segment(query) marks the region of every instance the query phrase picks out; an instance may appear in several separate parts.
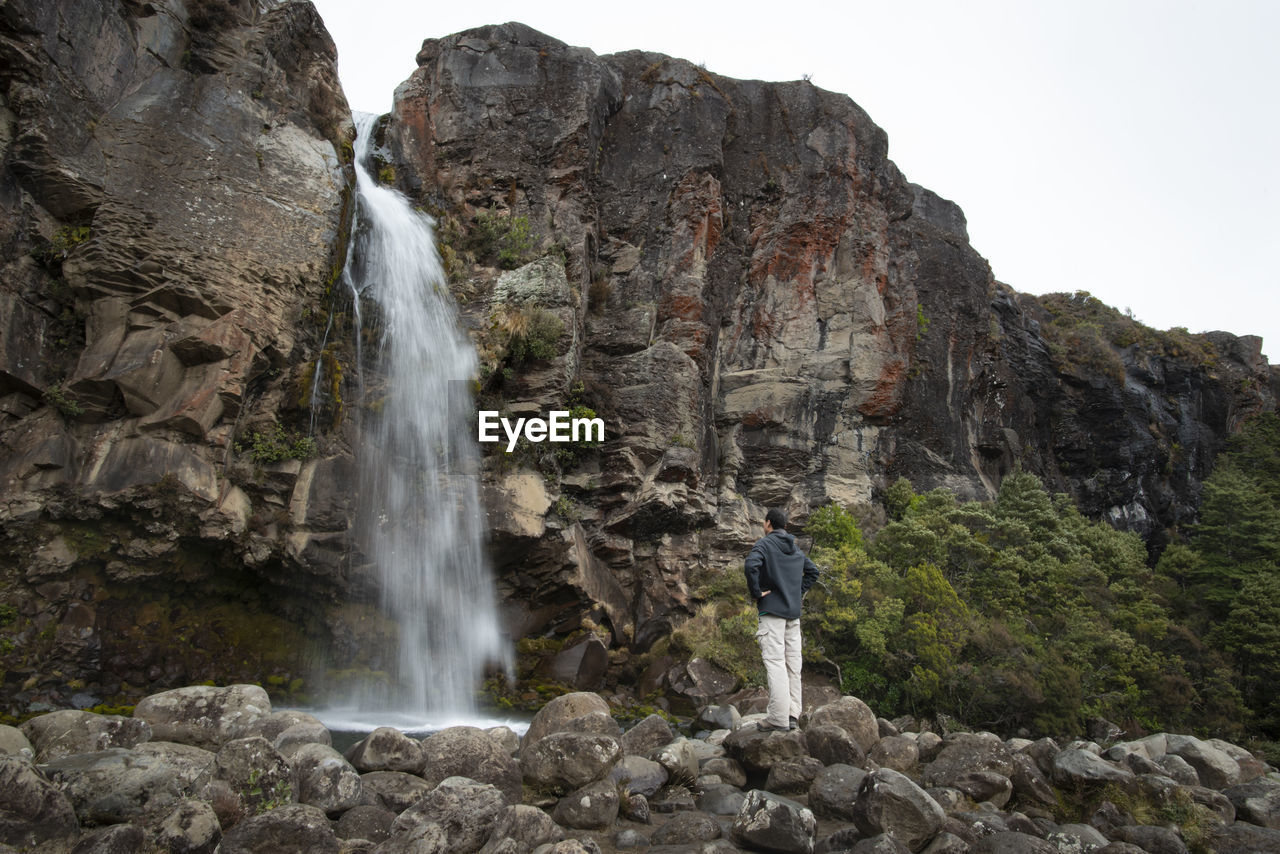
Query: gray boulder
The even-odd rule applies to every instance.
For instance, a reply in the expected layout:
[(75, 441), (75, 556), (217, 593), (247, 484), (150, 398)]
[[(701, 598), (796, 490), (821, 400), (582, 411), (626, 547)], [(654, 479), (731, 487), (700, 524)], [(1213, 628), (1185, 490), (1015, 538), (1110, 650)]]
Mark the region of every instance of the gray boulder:
[(718, 839), (722, 836), (721, 826), (713, 816), (703, 812), (691, 811), (678, 814), (651, 834), (650, 841), (652, 845), (693, 845)]
[(808, 717), (807, 728), (829, 724), (841, 727), (853, 738), (864, 751), (870, 751), (878, 741), (880, 737), (876, 716), (866, 704), (856, 697), (844, 696), (838, 700), (815, 709)]
[(989, 802), (997, 808), (1003, 807), (1010, 799), (1013, 793), (1013, 784), (1009, 777), (990, 771), (973, 771), (955, 778), (952, 785), (966, 796), (975, 802)]
[(385, 771), (362, 773), (361, 778), (365, 801), (382, 807), (396, 814), (400, 813), (417, 801), (434, 787), (420, 777), (403, 772)]
[(992, 771), (1009, 777), (1013, 770), (1013, 753), (1004, 743), (994, 736), (963, 733), (948, 737), (943, 748), (934, 759), (925, 766), (922, 776), (923, 784), (928, 787), (941, 786), (952, 786), (955, 779), (962, 775), (975, 771)]
[(424, 739), (421, 744), (423, 763), (421, 774), (432, 787), (450, 776), (459, 776), (494, 785), (502, 792), (508, 803), (517, 803), (521, 800), (522, 776), (518, 762), (498, 742), (477, 727), (457, 726), (440, 731)]
[(668, 780), (668, 774), (661, 764), (640, 756), (626, 755), (610, 770), (608, 779), (620, 788), (634, 794), (641, 794), (647, 797), (655, 795)]
[(1229, 799), (1235, 810), (1237, 820), (1267, 828), (1280, 830), (1280, 783), (1273, 780), (1261, 780), (1227, 788), (1221, 793)]
[(423, 752), (421, 742), (406, 735), (397, 729), (389, 727), (378, 727), (363, 739), (352, 745), (343, 755), (361, 773), (380, 771), (395, 771), (416, 774), (423, 769)]
[(146, 834), (142, 828), (133, 824), (119, 824), (91, 831), (82, 836), (71, 850), (71, 854), (134, 854), (142, 849), (146, 840)]
[(1057, 802), (1057, 794), (1033, 758), (1025, 753), (1017, 753), (1012, 758), (1013, 769), (1010, 777), (1015, 793), (1021, 798), (1047, 806), (1054, 806)]
[(514, 756), (520, 748), (520, 736), (506, 725), (488, 728), (485, 732), (507, 755)]
[(328, 814), (338, 814), (362, 803), (363, 788), (360, 774), (339, 752), (329, 746), (317, 743), (295, 745), (288, 760), (297, 781), (297, 802), (316, 806)]
[(1259, 827), (1248, 823), (1237, 822), (1233, 824), (1218, 826), (1210, 831), (1207, 842), (1209, 848), (1217, 854), (1256, 854), (1280, 852), (1280, 830)]
[[(260, 718), (249, 727), (246, 736), (259, 735), (267, 739), (279, 750), (286, 743), (319, 743), (332, 746), (332, 735), (319, 719), (308, 713), (295, 710), (280, 710)], [(290, 736), (285, 739), (280, 738), (290, 731)]]
[[(297, 802), (298, 782), (290, 763), (262, 736), (230, 740), (218, 750), (213, 762), (195, 781), (193, 790), (198, 796), (211, 801), (225, 828), (243, 817)], [(295, 813), (300, 817), (307, 813)]]
[(1184, 759), (1198, 773), (1200, 785), (1220, 790), (1239, 784), (1242, 776), (1239, 763), (1227, 752), (1197, 738), (1183, 735), (1167, 735), (1168, 752)]
[(1054, 845), (1033, 835), (1012, 831), (1000, 831), (979, 839), (969, 847), (971, 854), (1058, 854), (1059, 849)]
[(675, 737), (668, 722), (658, 714), (651, 714), (623, 733), (619, 740), (623, 749), (627, 754), (647, 755), (652, 751), (672, 742)]
[(55, 840), (73, 837), (79, 833), (79, 823), (71, 800), (53, 783), (40, 774), (28, 759), (4, 754), (0, 759), (0, 843), (24, 848)]
[(507, 805), (503, 795), (496, 787), (460, 777), (451, 777), (443, 781), (397, 817), (392, 828), (392, 841), (409, 834), (422, 825), (435, 824), (442, 829), (449, 846), (448, 851), (462, 854), (477, 851), (487, 842), (496, 821)]
[(628, 820), (643, 824), (649, 824), (651, 817), (651, 812), (648, 799), (645, 795), (637, 793), (627, 793), (619, 791), (620, 798), (619, 815)]
[(922, 850), (921, 854), (969, 854), (970, 844), (960, 837), (947, 831), (942, 831)]
[(1114, 839), (1136, 845), (1150, 854), (1189, 854), (1189, 849), (1175, 831), (1165, 827), (1134, 825), (1120, 827), (1111, 835)]
[(507, 807), (500, 813), (489, 840), (479, 854), (528, 854), (541, 845), (558, 843), (564, 839), (564, 833), (544, 811), (531, 806), (521, 804)]
[(142, 720), (114, 715), (101, 715), (79, 710), (61, 710), (38, 716), (23, 723), (20, 729), (34, 747), (36, 762), (43, 763), (79, 753), (92, 753), (112, 747), (128, 748), (151, 739), (152, 729)]
[(784, 854), (812, 854), (816, 842), (817, 820), (810, 810), (790, 800), (759, 790), (748, 792), (741, 808), (733, 823), (730, 836), (734, 844), (754, 850)]
[(864, 767), (867, 759), (867, 754), (850, 733), (842, 727), (831, 724), (809, 725), (805, 731), (806, 744), (809, 754), (826, 765), (840, 764)]
[(273, 809), (245, 818), (224, 834), (217, 850), (219, 854), (320, 854), (338, 854), (341, 846), (324, 813), (315, 806), (292, 804)]
[(917, 766), (920, 757), (919, 748), (915, 740), (901, 736), (890, 736), (880, 740), (869, 752), (867, 758), (881, 767), (886, 767), (904, 773), (910, 772)]
[(854, 766), (837, 764), (827, 767), (816, 776), (809, 790), (809, 804), (816, 815), (823, 818), (850, 821), (854, 820), (854, 806), (863, 783), (867, 776), (867, 772)]
[(520, 765), (524, 781), (541, 788), (556, 791), (571, 791), (605, 777), (613, 766), (621, 757), (621, 750), (616, 739), (610, 736), (568, 732), (561, 732), (545, 736), (521, 751)]
[(215, 750), (227, 742), (250, 735), (252, 727), (258, 720), (271, 714), (271, 703), (264, 689), (255, 685), (235, 685), (227, 687), (193, 686), (170, 690), (144, 698), (135, 707), (133, 717), (150, 725), (152, 740), (169, 741)]
[(1186, 786), (1198, 786), (1202, 784), (1199, 774), (1194, 767), (1181, 756), (1176, 754), (1167, 754), (1152, 762), (1156, 767), (1154, 771), (1147, 771), (1141, 772), (1131, 766), (1138, 763), (1130, 763), (1131, 769), (1138, 773), (1158, 773), (1169, 777), (1179, 784)]
[(343, 813), (334, 824), (335, 833), (341, 840), (354, 839), (367, 840), (375, 844), (387, 840), (390, 836), (396, 814), (382, 807), (373, 805), (359, 805)]
[(0, 725), (0, 755), (9, 755), (21, 757), (34, 761), (35, 755), (35, 748), (20, 729), (6, 725)]
[(910, 854), (911, 849), (904, 845), (889, 834), (883, 833), (872, 837), (863, 839), (855, 843), (851, 850), (852, 854)]
[(727, 757), (719, 757), (704, 761), (700, 767), (700, 774), (707, 775), (715, 775), (720, 777), (722, 782), (740, 788), (745, 787), (747, 780), (746, 773), (741, 764), (734, 759)]
[(926, 792), (904, 775), (891, 769), (879, 769), (868, 774), (860, 788), (852, 813), (853, 822), (866, 837), (886, 832), (914, 851), (919, 851), (942, 827), (947, 818), (944, 811)]
[(732, 757), (742, 764), (748, 772), (767, 773), (776, 763), (809, 755), (804, 732), (797, 730), (786, 732), (756, 732), (750, 727), (743, 727), (726, 738), (724, 746)]
[(215, 811), (209, 803), (201, 800), (188, 799), (177, 802), (159, 821), (154, 828), (153, 835), (157, 847), (170, 854), (213, 854), (222, 838), (222, 830)]
[(1098, 830), (1090, 825), (1077, 823), (1069, 823), (1060, 826), (1046, 834), (1046, 840), (1057, 846), (1060, 851), (1068, 851), (1085, 852), (1108, 845), (1108, 839)]
[(393, 836), (371, 848), (371, 854), (452, 854), (453, 850), (449, 838), (441, 825), (435, 822), (425, 821), (399, 832), (393, 831)]
[(695, 726), (710, 730), (731, 730), (737, 729), (741, 721), (741, 715), (736, 707), (728, 703), (724, 704), (706, 706), (700, 709), (695, 719)]
[(722, 783), (704, 786), (696, 797), (696, 807), (704, 813), (723, 816), (737, 815), (740, 810), (745, 799), (745, 793), (735, 786)]
[(696, 779), (700, 772), (701, 761), (695, 746), (697, 742), (682, 737), (650, 753), (650, 758), (664, 768), (670, 778), (676, 780), (689, 780)]
[(779, 794), (790, 795), (798, 795), (807, 793), (817, 775), (824, 767), (823, 763), (812, 757), (800, 757), (774, 764), (768, 774), (765, 790)]
[(1124, 785), (1129, 785), (1135, 783), (1135, 775), (1129, 770), (1117, 767), (1098, 755), (1083, 749), (1074, 748), (1061, 751), (1053, 760), (1053, 780), (1060, 785), (1070, 786), (1112, 782)]
[(620, 801), (617, 786), (609, 780), (601, 780), (587, 785), (561, 798), (553, 811), (552, 818), (559, 825), (579, 829), (603, 829), (612, 826), (619, 813)]
[[(43, 766), (44, 773), (67, 795), (81, 820), (93, 824), (121, 823), (143, 819), (153, 812), (165, 810), (191, 795), (200, 773), (193, 766), (174, 763), (163, 752), (143, 752), (121, 748), (111, 749), (61, 758)], [(201, 749), (210, 762), (214, 757)]]
[(576, 692), (554, 698), (536, 713), (521, 741), (521, 748), (526, 750), (548, 735), (559, 732), (572, 732), (612, 736), (616, 739), (622, 735), (621, 728), (613, 718), (608, 705), (599, 695), (589, 692)]

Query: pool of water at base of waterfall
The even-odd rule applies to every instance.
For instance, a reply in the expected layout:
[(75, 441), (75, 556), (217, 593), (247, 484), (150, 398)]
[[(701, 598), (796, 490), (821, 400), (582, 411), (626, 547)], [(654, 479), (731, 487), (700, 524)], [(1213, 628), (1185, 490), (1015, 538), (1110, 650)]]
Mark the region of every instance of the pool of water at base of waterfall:
[(421, 713), (386, 711), (370, 711), (353, 708), (299, 708), (295, 710), (313, 715), (330, 730), (334, 749), (343, 752), (379, 727), (393, 727), (415, 738), (423, 738), (431, 734), (453, 726), (468, 726), (485, 729), (501, 726), (509, 727), (518, 735), (523, 735), (530, 725), (530, 719), (492, 716), (483, 711), (451, 714), (445, 713), (428, 716)]

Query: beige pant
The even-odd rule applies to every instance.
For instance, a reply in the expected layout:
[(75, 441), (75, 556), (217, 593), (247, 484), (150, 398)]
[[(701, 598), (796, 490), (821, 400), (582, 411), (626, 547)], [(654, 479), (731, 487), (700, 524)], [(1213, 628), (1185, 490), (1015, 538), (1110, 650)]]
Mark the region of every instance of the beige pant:
[(769, 697), (766, 721), (776, 726), (785, 727), (789, 726), (789, 717), (799, 717), (802, 709), (801, 672), (802, 662), (800, 622), (770, 615), (761, 615), (756, 635), (759, 641), (768, 681)]

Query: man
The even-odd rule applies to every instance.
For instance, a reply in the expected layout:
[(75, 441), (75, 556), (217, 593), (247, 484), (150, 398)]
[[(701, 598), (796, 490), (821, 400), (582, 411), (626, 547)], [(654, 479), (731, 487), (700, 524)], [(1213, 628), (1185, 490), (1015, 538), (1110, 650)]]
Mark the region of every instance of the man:
[(766, 719), (757, 726), (762, 731), (786, 731), (796, 728), (802, 708), (801, 679), (801, 634), (799, 621), (803, 596), (819, 577), (819, 571), (809, 558), (797, 548), (794, 536), (785, 530), (787, 516), (780, 508), (768, 509), (763, 526), (766, 535), (755, 543), (745, 561), (744, 569), (749, 592), (758, 607), (759, 623), (757, 634), (768, 679), (769, 697)]

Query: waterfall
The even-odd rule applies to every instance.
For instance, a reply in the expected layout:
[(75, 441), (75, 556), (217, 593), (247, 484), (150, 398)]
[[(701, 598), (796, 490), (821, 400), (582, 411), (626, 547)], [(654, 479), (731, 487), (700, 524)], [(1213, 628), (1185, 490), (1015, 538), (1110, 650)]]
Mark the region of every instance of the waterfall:
[(376, 116), (356, 113), (355, 164), (358, 206), (344, 280), (352, 295), (363, 416), (357, 453), (361, 545), (376, 568), (385, 612), (399, 625), (399, 641), (389, 685), (354, 699), (362, 711), (393, 713), (428, 722), (474, 710), (474, 693), (487, 664), (510, 664), (510, 652), (500, 630), (492, 579), (484, 547), (485, 521), (479, 491), (480, 469), (471, 387), (478, 370), (475, 350), (460, 326), (434, 240), (434, 220), (413, 208), (402, 194), (376, 183), (369, 170)]

